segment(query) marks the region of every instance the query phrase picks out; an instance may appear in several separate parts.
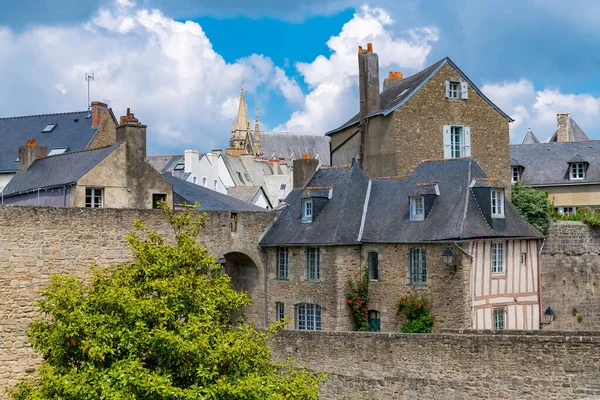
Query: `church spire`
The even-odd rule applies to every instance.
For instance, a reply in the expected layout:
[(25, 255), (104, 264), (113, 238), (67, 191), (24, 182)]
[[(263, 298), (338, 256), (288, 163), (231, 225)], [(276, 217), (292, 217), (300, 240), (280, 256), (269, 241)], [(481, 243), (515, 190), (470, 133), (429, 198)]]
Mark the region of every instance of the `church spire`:
[(262, 155), (261, 139), (260, 134), (259, 123), (258, 108), (256, 108), (256, 117), (254, 133), (254, 141), (253, 145), (254, 153), (256, 156), (260, 156), (261, 153)]
[(241, 90), (237, 119), (234, 128), (235, 131), (247, 131), (249, 123), (247, 115), (247, 110), (245, 101), (244, 92), (243, 87)]

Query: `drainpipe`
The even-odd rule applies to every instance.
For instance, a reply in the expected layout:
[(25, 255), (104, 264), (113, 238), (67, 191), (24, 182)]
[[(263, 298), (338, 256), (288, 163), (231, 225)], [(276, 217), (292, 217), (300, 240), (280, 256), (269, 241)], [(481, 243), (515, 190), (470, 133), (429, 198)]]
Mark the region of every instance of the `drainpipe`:
[(538, 253), (537, 262), (538, 285), (538, 293), (539, 315), (539, 328), (541, 331), (542, 327), (543, 314), (544, 310), (542, 300), (542, 292), (541, 269), (541, 254), (545, 243), (545, 239), (546, 238), (542, 239), (542, 244)]
[(453, 244), (471, 259), (471, 277), (470, 281), (471, 299), (471, 329), (475, 329), (474, 323), (475, 319), (474, 299), (475, 295), (474, 290), (475, 292), (475, 284), (474, 280), (475, 276), (475, 267), (473, 264), (473, 256), (468, 252), (457, 244), (459, 243), (455, 241)]
[(263, 270), (264, 290), (263, 288), (264, 296), (264, 316), (265, 328), (268, 327), (269, 323), (268, 318), (268, 301), (267, 288), (268, 280), (267, 275), (268, 255), (267, 251), (264, 247), (263, 250)]
[(37, 206), (41, 205), (40, 204), (40, 188), (38, 188), (37, 195)]

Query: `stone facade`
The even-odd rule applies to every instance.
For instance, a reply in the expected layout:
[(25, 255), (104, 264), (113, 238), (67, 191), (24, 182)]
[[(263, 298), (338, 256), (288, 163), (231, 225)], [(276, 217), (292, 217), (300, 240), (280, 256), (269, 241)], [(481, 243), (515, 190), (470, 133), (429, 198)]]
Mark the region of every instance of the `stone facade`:
[(109, 109), (107, 105), (99, 102), (92, 102), (93, 124), (97, 123), (98, 129), (96, 134), (88, 146), (88, 149), (96, 149), (112, 145), (116, 140), (116, 130), (117, 124), (111, 109)]
[(516, 332), (512, 334), (494, 334), (488, 331), (449, 332), (423, 335), (396, 334), (284, 331), (271, 338), (270, 345), (274, 359), (281, 360), (291, 356), (311, 370), (327, 373), (327, 378), (320, 388), (321, 399), (374, 400), (403, 399), (522, 399), (558, 399), (595, 398), (600, 395), (600, 359), (596, 356), (600, 340), (598, 333), (584, 333), (567, 336), (559, 332)]

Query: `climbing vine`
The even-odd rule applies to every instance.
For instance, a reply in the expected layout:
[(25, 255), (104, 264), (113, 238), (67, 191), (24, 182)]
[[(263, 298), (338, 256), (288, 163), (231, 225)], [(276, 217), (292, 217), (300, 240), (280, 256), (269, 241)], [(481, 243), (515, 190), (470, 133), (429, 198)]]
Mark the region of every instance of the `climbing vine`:
[(369, 272), (368, 268), (365, 268), (361, 275), (360, 279), (356, 281), (352, 280), (347, 281), (346, 301), (351, 310), (355, 326), (355, 330), (360, 331), (370, 331), (370, 325), (368, 320), (369, 292)]

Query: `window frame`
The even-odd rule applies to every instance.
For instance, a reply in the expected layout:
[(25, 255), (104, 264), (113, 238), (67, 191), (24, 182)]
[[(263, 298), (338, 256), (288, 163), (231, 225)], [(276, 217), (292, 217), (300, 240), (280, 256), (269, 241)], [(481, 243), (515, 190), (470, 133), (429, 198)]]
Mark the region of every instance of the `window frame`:
[[(104, 188), (86, 187), (85, 190), (85, 208), (104, 208)], [(100, 205), (96, 205), (95, 199), (99, 197), (100, 199)], [(88, 202), (88, 197), (90, 197), (90, 202)], [(99, 195), (95, 194), (99, 191)], [(89, 190), (89, 195), (88, 193)]]
[[(158, 201), (162, 200), (166, 202), (167, 200), (167, 194), (159, 193), (152, 193), (152, 209), (158, 209)], [(156, 199), (159, 196), (162, 198)]]
[(321, 280), (320, 267), (320, 263), (321, 253), (320, 248), (316, 247), (307, 247), (306, 252), (306, 280), (309, 281), (318, 282)]
[[(491, 214), (492, 218), (504, 218), (504, 210), (505, 206), (504, 201), (504, 189), (498, 188), (492, 188), (490, 194), (490, 198)], [(497, 196), (499, 198), (494, 198)]]
[(213, 190), (216, 191), (218, 190), (218, 181), (219, 180), (215, 179), (213, 181)]
[(301, 204), (301, 221), (304, 223), (308, 223), (313, 221), (314, 210), (314, 206), (313, 199), (311, 198), (305, 198), (307, 199), (302, 199)]
[(511, 183), (514, 184), (519, 183), (520, 181), (520, 172), (519, 167), (511, 167), (512, 171), (511, 172)]
[(569, 180), (584, 180), (585, 178), (585, 163), (581, 162), (577, 162), (579, 163), (571, 163), (569, 167)]
[(309, 331), (322, 329), (322, 310), (320, 306), (316, 304), (310, 303), (300, 303), (295, 305), (296, 323), (296, 329), (301, 330), (309, 330)]
[(285, 317), (285, 306), (283, 302), (278, 301), (278, 302), (275, 303), (275, 317), (276, 321), (280, 321), (284, 319)]
[(521, 266), (527, 266), (527, 252), (522, 252), (521, 255)]
[[(425, 215), (424, 196), (411, 196), (409, 200), (410, 206), (410, 221), (422, 221), (425, 219)], [(418, 203), (420, 203), (420, 209), (421, 213), (417, 214), (418, 207)]]
[(369, 280), (374, 281), (378, 281), (379, 279), (379, 273), (378, 256), (378, 252), (374, 251), (370, 251), (367, 255), (367, 262), (369, 270)]
[[(496, 241), (491, 243), (491, 249), (490, 253), (491, 259), (491, 273), (494, 275), (504, 275), (506, 272), (506, 245), (504, 241)], [(497, 251), (501, 248), (501, 252)]]
[(458, 81), (453, 81), (449, 80), (448, 83), (448, 99), (460, 99), (461, 97), (462, 88), (461, 87), (461, 83)]
[[(465, 143), (464, 130), (464, 126), (460, 125), (450, 125), (450, 145), (451, 151), (450, 149), (451, 158), (459, 158), (464, 156), (465, 150), (464, 152)], [(454, 140), (456, 135), (459, 139), (458, 144), (458, 148), (455, 140)], [(455, 152), (458, 149), (458, 157)]]
[[(507, 321), (506, 314), (506, 307), (493, 307), (492, 310), (492, 316), (493, 330), (506, 330), (506, 319)], [(499, 318), (501, 315), (501, 319)]]
[(277, 266), (276, 264), (277, 269), (276, 273), (277, 279), (282, 280), (289, 280), (289, 249), (286, 247), (278, 247), (277, 250)]
[(410, 285), (427, 285), (427, 253), (425, 249), (426, 248), (418, 247), (415, 248), (411, 248), (409, 252), (409, 263)]

